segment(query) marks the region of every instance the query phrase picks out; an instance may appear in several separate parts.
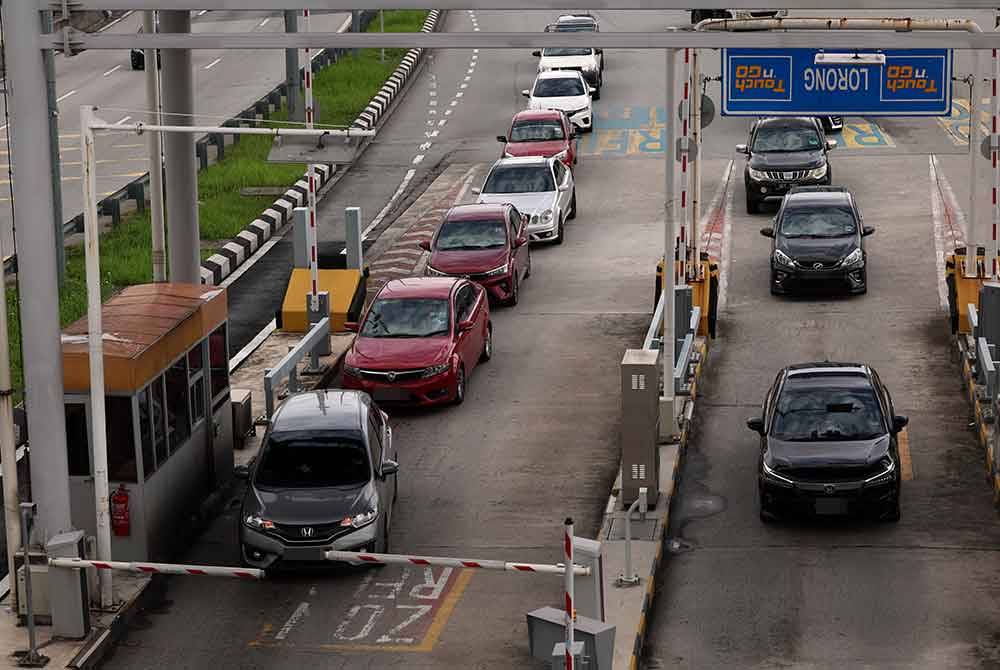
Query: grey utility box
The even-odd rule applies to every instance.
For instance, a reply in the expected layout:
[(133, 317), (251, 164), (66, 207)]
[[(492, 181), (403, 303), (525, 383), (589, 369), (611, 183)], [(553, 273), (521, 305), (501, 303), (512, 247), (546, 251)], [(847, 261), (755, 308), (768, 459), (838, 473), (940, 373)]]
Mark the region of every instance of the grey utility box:
[(978, 336), (985, 337), (990, 344), (1000, 344), (1000, 283), (994, 282), (984, 282), (980, 289), (979, 298), (979, 310), (978, 317), (979, 321)]
[(693, 299), (692, 288), (688, 285), (675, 287), (674, 322), (675, 341), (676, 343), (674, 351), (675, 357), (672, 367), (675, 367), (681, 351), (681, 347), (687, 334), (689, 333)]
[(600, 621), (605, 621), (602, 546), (600, 541), (579, 537), (574, 537), (574, 559), (575, 563), (591, 569), (591, 576), (578, 576), (574, 578), (575, 590), (575, 595), (574, 599), (578, 614)]
[[(53, 634), (60, 637), (75, 639), (83, 639), (90, 631), (88, 586), (86, 571), (81, 568), (62, 568), (50, 567), (48, 577), (48, 594), (52, 615)], [(80, 558), (84, 556), (85, 548), (84, 532), (79, 530), (57, 534), (46, 543), (46, 548), (49, 558)]]
[(658, 496), (659, 451), (657, 446), (659, 430), (659, 385), (660, 375), (659, 352), (654, 350), (628, 349), (621, 362), (621, 421), (622, 479), (621, 502), (626, 509), (638, 498), (641, 486), (647, 488), (647, 498), (649, 506), (655, 506)]
[[(583, 655), (587, 662), (586, 669), (591, 670), (611, 670), (614, 656), (615, 626), (582, 616), (578, 614), (574, 627), (574, 640), (584, 644)], [(542, 607), (527, 614), (530, 652), (533, 658), (549, 662), (552, 661), (553, 650), (556, 645), (565, 641), (565, 611), (552, 607)]]

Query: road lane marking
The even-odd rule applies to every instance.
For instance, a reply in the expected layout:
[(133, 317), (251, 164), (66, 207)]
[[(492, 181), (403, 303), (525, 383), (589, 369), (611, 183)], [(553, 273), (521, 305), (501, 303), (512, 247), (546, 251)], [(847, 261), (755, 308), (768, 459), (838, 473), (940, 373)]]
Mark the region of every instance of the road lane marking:
[(423, 160), (425, 156), (424, 154), (418, 154), (413, 158), (412, 163), (414, 165), (419, 165)]
[(206, 14), (209, 10), (200, 10), (197, 14), (198, 17), (200, 17)]
[(898, 435), (897, 439), (901, 470), (901, 477), (903, 481), (912, 481), (914, 478), (914, 473), (911, 454), (909, 446), (908, 432), (905, 428)]
[(115, 122), (114, 126), (115, 125), (119, 125), (123, 124), (132, 118), (132, 117), (128, 115)]
[(942, 199), (935, 163), (935, 157), (932, 155), (928, 157), (929, 163), (929, 174), (931, 185), (931, 205), (935, 247), (937, 282), (937, 288), (940, 306), (943, 311), (948, 311), (947, 287), (945, 277), (945, 264), (944, 223)]
[(119, 64), (103, 73), (103, 77), (107, 77), (123, 67)]
[(278, 640), (284, 640), (292, 630), (297, 623), (309, 613), (309, 602), (302, 602), (294, 611), (281, 629), (273, 636)]
[(367, 228), (362, 233), (362, 240), (366, 239), (367, 235), (379, 225), (405, 190), (416, 173), (416, 170), (411, 168), (405, 173), (404, 177), (394, 193), (386, 204)]
[(98, 32), (104, 32), (108, 30), (131, 15), (132, 11), (128, 11), (122, 16), (116, 19), (104, 26), (99, 29)]
[(206, 65), (205, 65), (203, 69), (207, 70), (211, 69), (220, 62), (221, 62), (222, 58), (220, 57), (214, 60), (210, 63)]
[(74, 89), (70, 91), (57, 98), (56, 103), (60, 102), (65, 99), (77, 93), (77, 89)]
[(258, 23), (257, 27), (265, 27), (270, 20), (270, 17), (267, 18), (263, 19), (262, 21)]
[(896, 146), (895, 142), (887, 132), (875, 122), (862, 119), (848, 119), (844, 124), (841, 137), (846, 148), (859, 149), (888, 147), (892, 148)]

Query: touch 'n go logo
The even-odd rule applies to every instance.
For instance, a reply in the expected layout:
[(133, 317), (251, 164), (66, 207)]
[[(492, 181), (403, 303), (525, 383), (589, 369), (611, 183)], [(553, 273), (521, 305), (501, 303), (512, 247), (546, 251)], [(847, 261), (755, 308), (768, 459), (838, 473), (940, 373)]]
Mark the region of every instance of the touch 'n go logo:
[(741, 93), (754, 90), (761, 90), (776, 94), (786, 94), (786, 83), (784, 79), (776, 75), (774, 68), (762, 66), (758, 64), (736, 65), (734, 86)]
[(885, 85), (887, 90), (892, 94), (910, 91), (929, 96), (937, 96), (940, 92), (934, 78), (928, 76), (927, 68), (915, 67), (908, 65), (888, 65), (885, 70), (886, 80)]

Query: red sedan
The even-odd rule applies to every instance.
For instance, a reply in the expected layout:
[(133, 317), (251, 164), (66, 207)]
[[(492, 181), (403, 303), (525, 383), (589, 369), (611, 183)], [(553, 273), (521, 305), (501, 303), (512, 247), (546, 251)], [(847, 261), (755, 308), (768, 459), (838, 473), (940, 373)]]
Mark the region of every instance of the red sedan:
[(343, 370), (343, 387), (367, 391), (377, 402), (425, 406), (450, 402), (459, 405), (465, 398), (468, 376), (479, 362), (484, 362), (492, 356), (492, 327), (486, 290), (466, 279), (446, 278), (409, 278), (390, 281), (380, 290), (367, 310), (359, 326), (350, 323), (358, 332), (355, 342), (346, 355)]
[(562, 111), (555, 110), (523, 110), (514, 116), (507, 134), (496, 138), (505, 145), (503, 157), (516, 157), (531, 156), (556, 157), (568, 167), (577, 164), (577, 147), (576, 132), (573, 125)]
[(432, 252), (425, 271), (427, 276), (456, 276), (468, 278), (482, 285), (496, 302), (517, 305), (521, 281), (529, 276), (531, 271), (531, 259), (524, 217), (510, 204), (471, 204), (453, 207), (448, 212), (433, 239), (422, 241), (420, 247)]

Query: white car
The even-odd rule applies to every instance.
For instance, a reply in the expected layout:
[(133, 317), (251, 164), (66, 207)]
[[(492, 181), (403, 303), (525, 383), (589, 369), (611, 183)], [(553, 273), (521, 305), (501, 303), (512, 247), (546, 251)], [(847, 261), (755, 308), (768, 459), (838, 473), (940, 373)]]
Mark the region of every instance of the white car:
[(588, 85), (581, 73), (576, 71), (551, 71), (538, 73), (532, 88), (522, 91), (522, 95), (529, 99), (528, 109), (556, 109), (564, 112), (573, 124), (585, 132), (592, 130), (593, 119), (592, 96), (597, 90)]
[(575, 218), (577, 211), (575, 187), (572, 171), (559, 160), (552, 157), (518, 157), (500, 159), (494, 163), (481, 189), (475, 189), (479, 203), (492, 204), (509, 203), (529, 218), (527, 232), (531, 241), (551, 241), (561, 245), (564, 238), (564, 226), (566, 220)]
[(592, 96), (594, 100), (600, 100), (603, 81), (601, 61), (601, 56), (594, 48), (573, 48), (551, 47), (532, 53), (539, 58), (538, 72), (544, 72), (561, 70), (580, 71), (588, 85), (596, 89)]

